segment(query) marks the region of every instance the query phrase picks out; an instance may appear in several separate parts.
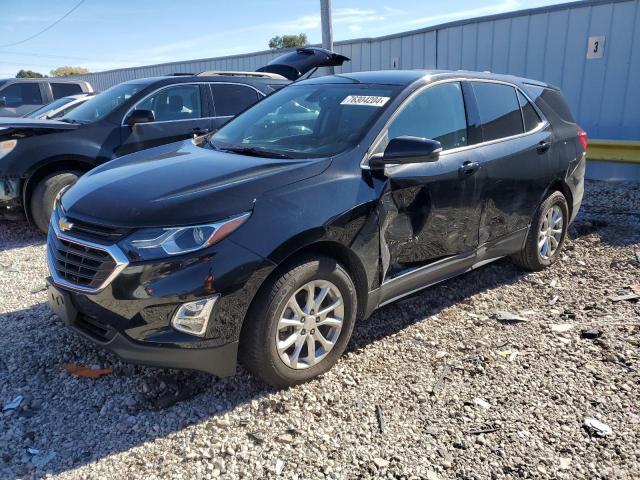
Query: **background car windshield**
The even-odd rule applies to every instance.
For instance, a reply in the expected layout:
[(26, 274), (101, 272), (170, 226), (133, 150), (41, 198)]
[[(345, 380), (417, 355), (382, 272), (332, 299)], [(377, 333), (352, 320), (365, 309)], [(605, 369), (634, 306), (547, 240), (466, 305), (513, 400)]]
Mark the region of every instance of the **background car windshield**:
[(87, 123), (94, 122), (100, 120), (120, 106), (131, 97), (144, 88), (145, 84), (137, 84), (124, 83), (115, 86), (97, 95), (83, 104), (74, 109), (61, 119)]
[(338, 84), (309, 84), (289, 86), (269, 96), (230, 122), (212, 137), (213, 146), (220, 148), (249, 148), (264, 149), (297, 158), (332, 156), (355, 146), (369, 126), (376, 120), (398, 92), (400, 87), (389, 85)]
[(27, 114), (26, 117), (31, 118), (36, 118), (39, 116), (47, 113), (57, 109), (68, 103), (72, 102), (74, 98), (67, 97), (63, 97), (48, 104)]

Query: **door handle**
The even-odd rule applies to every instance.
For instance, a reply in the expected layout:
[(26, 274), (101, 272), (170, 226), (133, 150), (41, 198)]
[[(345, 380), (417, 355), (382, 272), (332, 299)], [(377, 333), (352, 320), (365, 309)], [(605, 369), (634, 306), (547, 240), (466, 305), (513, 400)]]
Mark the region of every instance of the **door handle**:
[(543, 140), (539, 142), (536, 148), (538, 153), (542, 154), (543, 153), (547, 151), (551, 146), (551, 142)]
[(477, 162), (466, 161), (458, 168), (459, 176), (462, 179), (469, 177), (476, 173), (480, 169), (480, 164)]

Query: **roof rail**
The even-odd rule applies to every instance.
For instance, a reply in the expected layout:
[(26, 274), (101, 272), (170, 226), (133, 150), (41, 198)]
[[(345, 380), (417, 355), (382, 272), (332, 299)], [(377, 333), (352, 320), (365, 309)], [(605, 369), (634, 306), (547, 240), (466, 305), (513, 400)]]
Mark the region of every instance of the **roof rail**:
[(262, 78), (266, 78), (274, 80), (286, 80), (286, 78), (281, 75), (276, 74), (272, 73), (262, 72), (240, 71), (215, 71), (204, 71), (197, 74), (197, 76), (234, 76), (245, 77)]

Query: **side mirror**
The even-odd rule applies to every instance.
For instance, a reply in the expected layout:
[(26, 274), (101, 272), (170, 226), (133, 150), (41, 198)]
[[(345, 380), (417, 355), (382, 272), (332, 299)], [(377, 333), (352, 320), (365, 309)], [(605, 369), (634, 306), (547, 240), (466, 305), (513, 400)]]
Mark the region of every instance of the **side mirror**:
[(149, 110), (136, 109), (132, 111), (126, 119), (126, 124), (132, 128), (135, 124), (142, 123), (147, 123), (155, 121), (155, 116), (153, 111)]
[(6, 107), (7, 104), (6, 99), (5, 97), (0, 97), (0, 107)]
[(417, 137), (405, 136), (400, 136), (390, 140), (384, 152), (381, 156), (371, 157), (369, 163), (371, 168), (378, 168), (393, 164), (404, 164), (430, 162), (437, 161), (442, 150), (440, 142), (434, 140)]

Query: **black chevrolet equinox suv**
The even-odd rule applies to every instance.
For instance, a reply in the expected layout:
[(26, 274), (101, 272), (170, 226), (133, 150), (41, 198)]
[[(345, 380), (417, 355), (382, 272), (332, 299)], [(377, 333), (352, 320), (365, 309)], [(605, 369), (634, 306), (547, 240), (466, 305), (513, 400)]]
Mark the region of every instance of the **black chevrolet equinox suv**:
[(558, 88), (537, 81), (485, 73), (436, 71), (388, 71), (345, 74), (305, 80), (278, 91), (236, 117), (205, 142), (182, 141), (131, 154), (94, 169), (63, 194), (56, 206), (48, 232), (49, 302), (54, 311), (81, 334), (128, 360), (149, 365), (200, 370), (223, 376), (235, 373), (237, 358), (252, 372), (275, 387), (305, 382), (329, 369), (343, 353), (356, 323), (382, 305), (507, 255), (526, 270), (539, 270), (553, 264), (560, 255), (568, 225), (576, 215), (583, 196), (586, 136), (575, 122)]

